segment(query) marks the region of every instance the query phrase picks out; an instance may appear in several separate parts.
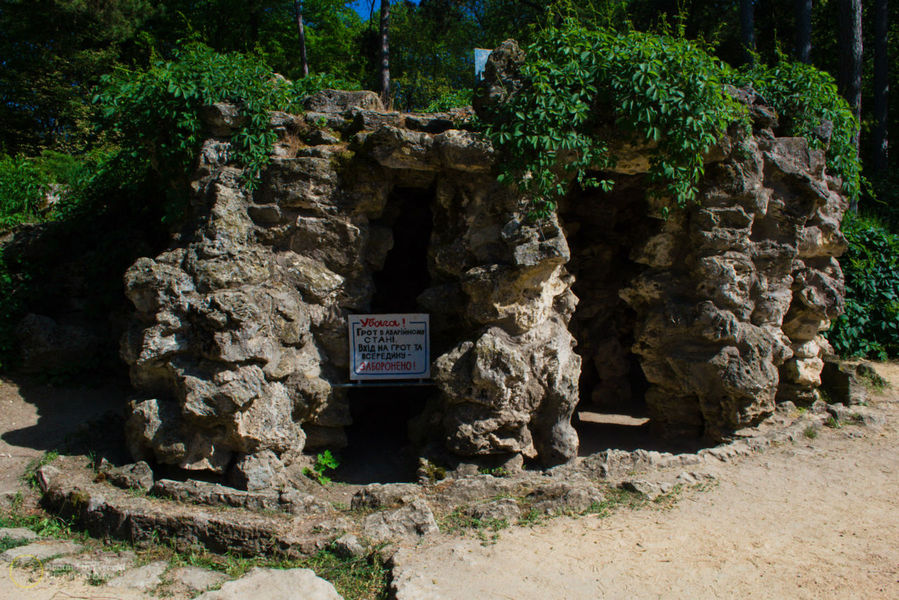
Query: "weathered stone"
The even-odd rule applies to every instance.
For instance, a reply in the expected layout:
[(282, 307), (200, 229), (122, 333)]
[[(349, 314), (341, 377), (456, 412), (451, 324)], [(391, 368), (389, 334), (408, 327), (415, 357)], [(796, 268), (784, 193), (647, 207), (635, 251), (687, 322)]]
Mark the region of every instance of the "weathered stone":
[(38, 539), (39, 536), (31, 530), (23, 528), (0, 528), (0, 540), (8, 540), (14, 542), (32, 542)]
[(196, 600), (245, 600), (249, 598), (265, 598), (269, 600), (292, 600), (296, 598), (307, 600), (343, 600), (332, 584), (318, 577), (309, 569), (269, 569), (256, 567), (239, 579), (225, 583), (219, 590), (207, 592), (198, 596)]
[(94, 552), (58, 558), (47, 563), (46, 568), (51, 571), (60, 569), (69, 570), (87, 577), (101, 578), (105, 580), (118, 575), (132, 566), (137, 558), (134, 552), (128, 551), (117, 553), (94, 551)]
[(542, 485), (528, 495), (528, 500), (533, 501), (532, 508), (542, 513), (549, 514), (561, 511), (570, 511), (576, 513), (582, 512), (603, 501), (604, 497), (595, 486), (585, 482), (558, 482)]
[(162, 479), (157, 481), (152, 490), (154, 495), (184, 502), (211, 505), (220, 505), (245, 508), (255, 510), (274, 510), (280, 508), (280, 497), (278, 492), (274, 490), (244, 491), (214, 483), (193, 480), (179, 481)]
[(5, 562), (12, 562), (18, 559), (21, 560), (27, 557), (36, 559), (42, 561), (58, 556), (76, 554), (82, 550), (83, 546), (74, 542), (68, 541), (40, 541), (25, 545), (9, 549), (0, 554), (0, 561)]
[(381, 512), (370, 515), (364, 519), (362, 535), (376, 544), (411, 537), (416, 538), (439, 532), (436, 521), (429, 505), (424, 500), (419, 498), (404, 507), (394, 511)]
[[(306, 100), (307, 115), (271, 114), (271, 124), (279, 140), (257, 190), (248, 190), (222, 139), (208, 141), (191, 185), (194, 220), (169, 252), (136, 261), (125, 275), (126, 294), (136, 309), (121, 346), (137, 393), (128, 408), (127, 440), (134, 458), (223, 474), (242, 487), (261, 490), (282, 485), (279, 473), (296, 455), (345, 446), (352, 414), (344, 384), (348, 365), (347, 314), (393, 309), (430, 312), (436, 356), (431, 356), (437, 392), (412, 427), (412, 437), (437, 455), (446, 450), (477, 468), (536, 459), (549, 467), (575, 458), (580, 441), (570, 419), (581, 398), (608, 410), (645, 399), (652, 427), (664, 435), (701, 435), (720, 440), (771, 415), (777, 402), (813, 403), (825, 348), (820, 334), (843, 309), (842, 273), (835, 258), (846, 246), (838, 227), (847, 204), (837, 181), (825, 175), (824, 154), (799, 138), (778, 137), (776, 116), (752, 90), (729, 90), (748, 109), (756, 134), (732, 127), (708, 154), (696, 204), (666, 214), (665, 199), (646, 198), (652, 146), (611, 131), (619, 161), (612, 192), (574, 190), (553, 217), (531, 219), (529, 197), (494, 180), (495, 149), (464, 125), (464, 114), (426, 116), (384, 112), (374, 93), (324, 91)], [(518, 93), (523, 52), (510, 40), (492, 54), (474, 104), (480, 113)], [(386, 285), (396, 257), (415, 235), (421, 273), (404, 278), (410, 289)], [(240, 110), (216, 105), (208, 121), (233, 129)], [(310, 508), (304, 499), (283, 500), (279, 502), (304, 515)], [(420, 208), (420, 223), (397, 225)], [(597, 472), (617, 469), (615, 461), (596, 463)]]
[(364, 487), (356, 492), (352, 498), (351, 505), (353, 509), (380, 509), (404, 503), (422, 494), (422, 488), (414, 484), (379, 484), (375, 483)]
[(311, 112), (326, 113), (341, 113), (353, 108), (358, 108), (372, 110), (384, 110), (377, 93), (369, 91), (355, 91), (333, 90), (327, 89), (311, 94), (304, 102), (304, 109)]
[(41, 489), (41, 491), (46, 493), (58, 480), (61, 474), (58, 468), (51, 465), (43, 465), (36, 470), (36, 477), (38, 485)]
[(671, 490), (671, 484), (667, 485), (645, 480), (635, 479), (622, 482), (619, 486), (620, 488), (637, 494), (651, 501), (655, 500), (660, 496)]
[(481, 521), (505, 521), (509, 523), (513, 523), (519, 518), (521, 511), (516, 501), (511, 498), (504, 498), (488, 502), (474, 505), (467, 510), (470, 516)]
[(155, 561), (140, 567), (129, 570), (118, 576), (110, 580), (107, 584), (111, 587), (116, 587), (134, 589), (142, 591), (149, 591), (159, 586), (162, 582), (162, 577), (168, 567), (168, 563), (164, 561)]
[(857, 405), (864, 404), (868, 398), (868, 389), (858, 375), (858, 367), (835, 358), (828, 357), (824, 362), (821, 374), (821, 383), (831, 402), (849, 405)]
[(146, 462), (142, 461), (136, 463), (106, 470), (105, 474), (108, 480), (114, 485), (127, 489), (134, 489), (148, 491), (153, 487), (154, 481), (154, 475), (152, 470)]
[(346, 534), (335, 540), (332, 545), (332, 548), (337, 555), (346, 558), (358, 558), (365, 555), (365, 549), (354, 534)]
[(208, 590), (209, 588), (218, 586), (229, 579), (227, 575), (223, 573), (206, 569), (199, 567), (187, 566), (189, 567), (180, 567), (173, 569), (166, 574), (166, 578), (176, 584), (182, 585), (192, 591), (202, 592)]

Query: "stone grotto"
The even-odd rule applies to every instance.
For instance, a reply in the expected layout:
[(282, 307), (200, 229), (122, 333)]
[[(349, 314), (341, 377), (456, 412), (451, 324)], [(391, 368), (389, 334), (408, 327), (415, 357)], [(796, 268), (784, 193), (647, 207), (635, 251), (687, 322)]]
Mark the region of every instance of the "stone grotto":
[[(708, 154), (699, 202), (667, 217), (645, 193), (651, 148), (619, 142), (612, 192), (574, 189), (551, 218), (533, 220), (524, 197), (496, 180), (494, 149), (470, 128), (471, 111), (424, 115), (385, 111), (374, 93), (326, 90), (307, 99), (304, 114), (272, 113), (271, 124), (278, 136), (270, 162), (254, 192), (244, 187), (241, 169), (229, 159), (229, 136), (242, 122), (237, 109), (224, 103), (208, 107), (204, 116), (208, 134), (191, 185), (193, 219), (161, 255), (137, 260), (125, 274), (126, 293), (135, 310), (121, 346), (135, 392), (127, 410), (126, 437), (134, 459), (219, 476), (245, 490), (271, 486), (284, 466), (324, 450), (346, 448), (354, 422), (372, 422), (371, 437), (407, 435), (422, 457), (507, 467), (558, 465), (578, 456), (579, 438), (572, 418), (579, 405), (624, 412), (640, 406), (656, 435), (722, 440), (770, 415), (780, 400), (809, 404), (817, 398), (824, 356), (832, 351), (821, 333), (842, 310), (843, 286), (838, 257), (846, 245), (839, 226), (847, 203), (838, 181), (825, 172), (824, 151), (811, 149), (805, 139), (780, 136), (777, 115), (749, 90), (730, 90), (751, 112), (753, 132), (732, 128)], [(347, 324), (350, 314), (423, 313), (430, 315), (431, 385), (377, 388), (350, 383)], [(490, 56), (481, 106), (500, 101), (521, 56), (509, 42)], [(387, 400), (365, 406), (370, 393)]]

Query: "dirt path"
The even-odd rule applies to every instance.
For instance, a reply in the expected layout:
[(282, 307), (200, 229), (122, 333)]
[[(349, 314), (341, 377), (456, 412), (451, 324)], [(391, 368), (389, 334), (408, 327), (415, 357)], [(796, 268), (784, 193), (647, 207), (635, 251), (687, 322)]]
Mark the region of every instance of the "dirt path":
[[(478, 541), (443, 537), (405, 555), (398, 587), (400, 599), (547, 599), (648, 598), (892, 599), (899, 598), (899, 408), (895, 399), (876, 404), (887, 414), (887, 425), (879, 428), (848, 426), (838, 429), (824, 428), (815, 439), (807, 439), (725, 465), (703, 469), (716, 475), (718, 483), (711, 491), (688, 492), (673, 508), (618, 512), (607, 518), (554, 519), (545, 525), (504, 531), (497, 544), (484, 546)], [(887, 364), (882, 372), (899, 385), (899, 367)]]
[[(822, 429), (817, 438), (785, 445), (733, 462), (696, 469), (713, 474), (717, 483), (708, 491), (686, 491), (674, 506), (667, 509), (621, 510), (608, 517), (559, 518), (531, 528), (515, 528), (503, 531), (497, 544), (482, 546), (479, 539), (439, 536), (402, 555), (397, 583), (399, 600), (505, 599), (688, 598), (791, 598), (899, 598), (899, 392), (876, 404), (887, 417), (887, 425), (877, 428), (848, 425), (838, 429)], [(23, 486), (19, 478), (27, 462), (77, 434), (79, 425), (122, 402), (118, 389), (77, 392), (41, 387), (20, 388), (7, 382), (0, 385), (0, 492), (12, 493)], [(31, 590), (27, 572), (8, 573), (8, 565), (1, 565), (0, 598), (34, 599), (79, 598), (127, 599), (151, 597), (134, 591), (86, 584), (83, 580), (47, 576)], [(899, 365), (889, 364), (878, 368), (899, 390)]]

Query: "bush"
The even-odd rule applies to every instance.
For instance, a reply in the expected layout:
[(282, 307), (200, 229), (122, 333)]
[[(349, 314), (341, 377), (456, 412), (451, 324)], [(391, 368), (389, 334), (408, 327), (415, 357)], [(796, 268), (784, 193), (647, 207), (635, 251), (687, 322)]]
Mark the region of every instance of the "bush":
[(850, 214), (844, 220), (843, 231), (849, 243), (848, 250), (840, 261), (845, 278), (846, 292), (846, 312), (838, 318), (828, 333), (828, 339), (838, 353), (844, 356), (858, 356), (884, 359), (899, 354), (899, 235), (889, 232), (879, 221), (870, 218), (854, 217)]
[[(736, 74), (733, 80), (735, 85), (750, 85), (777, 111), (789, 135), (805, 137), (811, 146), (817, 148), (827, 147), (827, 158), (828, 168), (843, 179), (844, 191), (854, 199), (858, 198), (861, 188), (861, 167), (854, 142), (854, 136), (858, 132), (859, 124), (845, 100), (840, 95), (832, 76), (810, 65), (788, 61), (782, 58), (774, 65), (757, 64)], [(833, 130), (828, 143), (817, 133), (823, 122), (831, 122)]]
[(635, 138), (657, 142), (649, 176), (658, 186), (653, 192), (671, 197), (680, 207), (696, 198), (697, 184), (704, 173), (703, 156), (731, 122), (745, 114), (744, 108), (724, 92), (723, 83), (730, 70), (696, 45), (684, 39), (637, 32), (622, 34), (604, 30), (588, 30), (571, 20), (558, 27), (547, 27), (527, 49), (527, 59), (521, 70), (524, 88), (490, 117), (485, 132), (505, 155), (501, 179), (514, 183), (533, 200), (538, 215), (554, 209), (557, 200), (566, 193), (569, 177), (559, 171), (559, 162), (581, 185), (611, 187), (611, 182), (592, 179), (587, 171), (615, 164), (606, 139), (601, 133), (604, 115), (614, 114), (615, 135), (631, 133)]
[(203, 106), (219, 102), (234, 103), (246, 120), (246, 125), (234, 133), (235, 158), (246, 170), (246, 185), (254, 188), (259, 174), (269, 161), (269, 153), (277, 135), (269, 127), (269, 111), (296, 109), (304, 96), (326, 87), (346, 87), (347, 82), (324, 75), (316, 75), (292, 82), (278, 76), (259, 58), (239, 53), (219, 54), (201, 43), (190, 43), (177, 50), (173, 61), (157, 61), (145, 71), (120, 70), (103, 80), (103, 89), (94, 99), (102, 108), (103, 116), (119, 135), (121, 145), (133, 158), (149, 160), (153, 168), (170, 181), (186, 177), (196, 158), (203, 136), (199, 111)]
[(25, 222), (36, 221), (39, 217), (39, 209), (44, 197), (45, 187), (42, 176), (31, 159), (23, 157), (13, 157), (0, 155), (0, 231)]

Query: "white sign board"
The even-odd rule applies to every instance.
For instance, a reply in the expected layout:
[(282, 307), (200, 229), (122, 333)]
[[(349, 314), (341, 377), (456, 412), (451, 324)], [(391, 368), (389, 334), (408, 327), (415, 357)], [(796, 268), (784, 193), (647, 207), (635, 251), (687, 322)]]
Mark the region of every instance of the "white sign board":
[(429, 338), (429, 314), (382, 314), (378, 315), (349, 315), (350, 380), (426, 379), (430, 377)]

